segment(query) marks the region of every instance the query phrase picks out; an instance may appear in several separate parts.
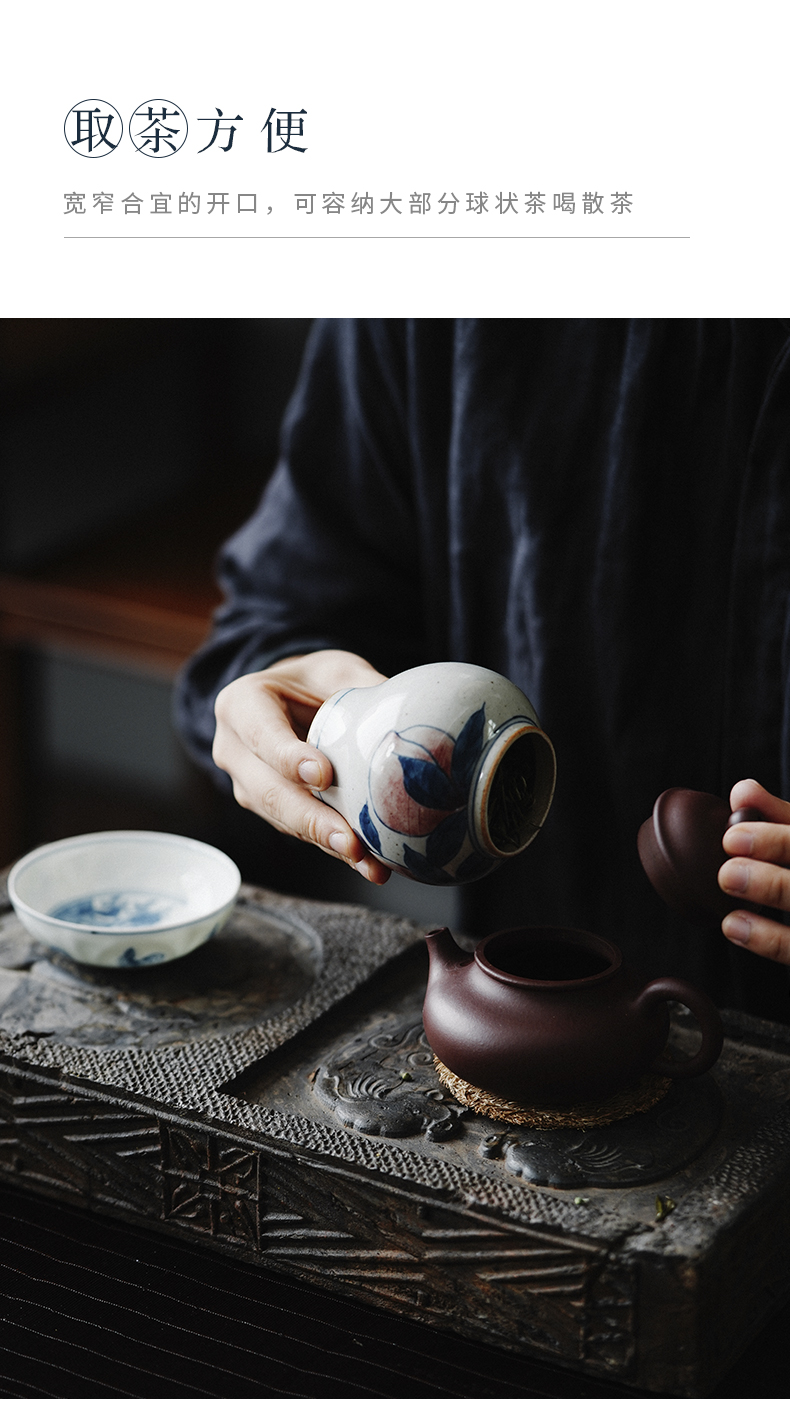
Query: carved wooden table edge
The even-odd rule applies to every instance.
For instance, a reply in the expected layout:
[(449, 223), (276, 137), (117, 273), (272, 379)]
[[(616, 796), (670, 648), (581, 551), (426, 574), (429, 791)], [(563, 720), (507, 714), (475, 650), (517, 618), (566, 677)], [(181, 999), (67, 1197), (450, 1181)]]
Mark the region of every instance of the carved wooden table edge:
[[(325, 957), (309, 991), (261, 1026), (161, 1049), (69, 1046), (40, 1035), (0, 1035), (0, 1176), (10, 1184), (198, 1242), (451, 1332), (664, 1395), (706, 1395), (790, 1290), (787, 1260), (790, 1244), (790, 1031), (753, 1018), (727, 1014), (727, 1048), (717, 1077), (729, 1108), (725, 1125), (699, 1158), (668, 1179), (648, 1186), (572, 1191), (533, 1187), (491, 1159), (472, 1161), (420, 1137), (402, 1146), (383, 1134), (345, 1127), (319, 1101), (311, 1112), (290, 1112), (283, 1084), (315, 1082), (318, 1046), (354, 1025), (365, 998), (368, 1013), (422, 936), (418, 925), (354, 906), (331, 906), (244, 888), (243, 904), (317, 933)], [(244, 1086), (263, 1067), (261, 1100)], [(761, 1087), (752, 1113), (749, 1085)]]

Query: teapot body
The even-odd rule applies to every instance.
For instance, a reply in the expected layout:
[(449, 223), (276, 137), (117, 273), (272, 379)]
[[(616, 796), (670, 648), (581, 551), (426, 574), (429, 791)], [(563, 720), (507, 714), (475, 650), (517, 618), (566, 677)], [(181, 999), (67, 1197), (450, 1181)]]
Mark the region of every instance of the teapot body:
[[(431, 964), (423, 1016), (427, 1038), (435, 1054), (453, 1073), (475, 1086), (503, 1098), (530, 1105), (552, 1107), (601, 1100), (635, 1085), (649, 1071), (680, 1079), (705, 1071), (721, 1050), (721, 1023), (715, 1008), (703, 994), (674, 978), (658, 979), (644, 988), (612, 943), (584, 931), (545, 928), (504, 930), (483, 940), (472, 957), (460, 951), (447, 930), (428, 935)], [(661, 1059), (670, 1026), (666, 1002), (671, 999), (688, 1004), (703, 1026), (703, 1046), (694, 1058), (680, 1062)]]
[(527, 697), (507, 679), (490, 670), (465, 663), (444, 662), (414, 668), (373, 687), (351, 689), (331, 696), (316, 714), (307, 740), (328, 756), (334, 768), (335, 784), (315, 795), (340, 812), (370, 850), (383, 863), (399, 873), (428, 884), (460, 884), (481, 878), (528, 845), (538, 833), (552, 801), (556, 769), (554, 752)]

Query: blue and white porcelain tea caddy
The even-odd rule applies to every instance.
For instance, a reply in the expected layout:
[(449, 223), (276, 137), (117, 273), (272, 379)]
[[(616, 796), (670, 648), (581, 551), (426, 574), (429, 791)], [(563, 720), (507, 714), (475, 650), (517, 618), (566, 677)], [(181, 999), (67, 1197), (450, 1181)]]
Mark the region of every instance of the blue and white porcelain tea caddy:
[(528, 698), (503, 676), (484, 668), (463, 662), (441, 662), (407, 670), (374, 687), (353, 688), (333, 694), (316, 713), (307, 740), (327, 756), (334, 767), (335, 785), (315, 795), (340, 813), (377, 858), (393, 870), (421, 882), (439, 885), (464, 884), (481, 878), (530, 844), (541, 828), (552, 802), (556, 773), (555, 752)]

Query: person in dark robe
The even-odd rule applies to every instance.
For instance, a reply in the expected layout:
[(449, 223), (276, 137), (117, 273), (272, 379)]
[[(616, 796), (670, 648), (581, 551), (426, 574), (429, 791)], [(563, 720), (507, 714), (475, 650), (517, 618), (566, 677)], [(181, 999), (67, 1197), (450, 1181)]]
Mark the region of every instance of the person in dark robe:
[[(331, 765), (304, 740), (313, 714), (328, 694), (433, 660), (467, 660), (503, 673), (530, 697), (558, 754), (558, 782), (552, 810), (537, 841), (493, 875), (464, 889), (468, 927), (478, 933), (514, 924), (565, 924), (612, 938), (645, 974), (682, 973), (719, 1002), (790, 1022), (788, 990), (790, 878), (790, 741), (790, 321), (662, 320), (328, 321), (315, 325), (283, 429), (281, 459), (255, 514), (225, 546), (219, 567), (225, 597), (212, 636), (181, 676), (178, 721), (194, 756), (231, 774), (237, 800), (281, 829), (314, 842), (380, 884), (389, 874), (339, 816), (308, 791), (331, 783)], [(776, 825), (748, 823), (729, 832), (721, 881), (732, 893), (772, 907), (777, 916), (730, 915), (721, 930), (702, 932), (669, 911), (652, 889), (637, 859), (636, 834), (659, 792), (676, 785), (732, 796), (733, 807), (754, 804)]]

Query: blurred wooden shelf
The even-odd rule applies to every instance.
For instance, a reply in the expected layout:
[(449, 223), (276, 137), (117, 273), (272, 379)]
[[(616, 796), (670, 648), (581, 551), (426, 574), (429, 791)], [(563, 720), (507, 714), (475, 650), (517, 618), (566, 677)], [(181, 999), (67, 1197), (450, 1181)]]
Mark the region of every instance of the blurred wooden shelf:
[(0, 641), (10, 645), (32, 645), (80, 652), (94, 656), (105, 656), (173, 675), (205, 638), (209, 625), (212, 601), (186, 594), (181, 607), (154, 604), (108, 592), (16, 576), (0, 575)]
[(214, 558), (221, 542), (248, 513), (255, 500), (247, 483), (242, 489), (206, 487), (84, 545), (54, 563), (24, 573), (0, 574), (0, 641), (11, 647), (25, 645), (74, 651), (97, 657), (113, 657), (125, 663), (173, 676), (204, 639), (221, 596), (213, 577)]
[(26, 649), (65, 653), (170, 680), (205, 639), (221, 595), (214, 581), (214, 560), (220, 544), (252, 510), (258, 486), (213, 480), (192, 485), (177, 499), (77, 547), (39, 568), (0, 575), (0, 861), (13, 861), (30, 841), (27, 818), (30, 791), (29, 750), (36, 737), (27, 732), (35, 721), (35, 703), (25, 691), (23, 654)]

